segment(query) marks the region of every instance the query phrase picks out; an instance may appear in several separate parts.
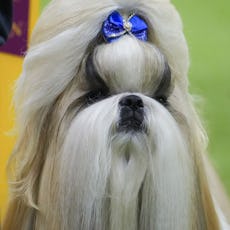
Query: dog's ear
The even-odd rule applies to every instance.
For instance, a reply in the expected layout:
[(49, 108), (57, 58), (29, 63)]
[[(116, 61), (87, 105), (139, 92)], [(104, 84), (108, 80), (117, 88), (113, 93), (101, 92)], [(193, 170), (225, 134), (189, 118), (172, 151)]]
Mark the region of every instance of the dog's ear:
[[(211, 230), (215, 229), (220, 230), (221, 228), (216, 206), (213, 199), (212, 192), (207, 176), (206, 168), (205, 164), (207, 164), (205, 157), (208, 142), (208, 138), (206, 133), (201, 122), (192, 102), (192, 98), (187, 94), (185, 99), (187, 102), (181, 108), (186, 116), (186, 132), (188, 136), (189, 142), (189, 147), (191, 156), (193, 163), (193, 167), (195, 179), (194, 182), (195, 186), (194, 197), (193, 196), (195, 208), (192, 212), (193, 220), (197, 220), (194, 226), (194, 229), (204, 229)], [(179, 124), (184, 122), (178, 120)]]
[(45, 154), (46, 149), (48, 148), (48, 144), (46, 140), (49, 133), (49, 128), (47, 127), (49, 116), (44, 117), (41, 112), (32, 116), (31, 115), (31, 120), (27, 122), (25, 127), (20, 129), (19, 139), (12, 155), (10, 159), (8, 169), (11, 179), (11, 184), (12, 200), (10, 200), (9, 206), (7, 212), (6, 218), (4, 222), (3, 229), (7, 230), (14, 229), (22, 230), (25, 229), (24, 227), (33, 222), (34, 215), (33, 214), (37, 208), (37, 199), (39, 188), (39, 182), (40, 176), (44, 162)]

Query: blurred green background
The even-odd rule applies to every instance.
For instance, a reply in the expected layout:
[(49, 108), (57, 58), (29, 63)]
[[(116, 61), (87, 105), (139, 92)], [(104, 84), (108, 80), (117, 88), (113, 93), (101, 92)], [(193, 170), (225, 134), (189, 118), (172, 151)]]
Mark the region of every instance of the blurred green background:
[(202, 100), (200, 108), (204, 123), (209, 136), (209, 153), (214, 164), (226, 186), (230, 196), (230, 182), (229, 178), (230, 174), (230, 56), (230, 0), (224, 0), (174, 0), (173, 2), (180, 13), (184, 24), (184, 31), (189, 45), (191, 61), (191, 66), (189, 75), (190, 85), (190, 93), (201, 96)]
[[(173, 0), (173, 2), (180, 13), (184, 24), (184, 31), (189, 45), (191, 61), (191, 66), (189, 75), (190, 83), (190, 93), (201, 96), (202, 102), (198, 106), (203, 118), (204, 124), (209, 135), (209, 153), (213, 162), (226, 186), (230, 195), (230, 182), (229, 178), (230, 174), (230, 94), (230, 21), (230, 0)], [(42, 8), (49, 0), (42, 0)]]

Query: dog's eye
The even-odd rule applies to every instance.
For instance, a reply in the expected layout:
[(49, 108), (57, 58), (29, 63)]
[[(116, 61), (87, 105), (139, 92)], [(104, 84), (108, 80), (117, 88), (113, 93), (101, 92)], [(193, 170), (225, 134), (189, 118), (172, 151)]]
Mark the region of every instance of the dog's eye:
[(171, 71), (169, 66), (166, 62), (165, 64), (165, 69), (160, 83), (155, 93), (153, 98), (163, 105), (166, 106), (168, 106), (168, 98), (170, 94), (171, 90)]
[(156, 100), (164, 106), (166, 106), (164, 107), (168, 106), (168, 102), (167, 97), (162, 95), (163, 96), (159, 96), (155, 97), (155, 101)]
[(90, 105), (104, 99), (108, 97), (109, 95), (108, 91), (103, 89), (95, 89), (97, 90), (93, 90), (86, 94), (86, 102), (89, 106)]

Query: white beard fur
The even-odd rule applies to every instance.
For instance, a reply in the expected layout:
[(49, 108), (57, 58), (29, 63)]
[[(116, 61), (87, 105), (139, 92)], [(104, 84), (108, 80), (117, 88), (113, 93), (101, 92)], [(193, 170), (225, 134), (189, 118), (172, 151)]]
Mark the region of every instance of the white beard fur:
[[(157, 103), (144, 96), (140, 95), (144, 100), (148, 111), (146, 118), (148, 130), (148, 134), (140, 133), (114, 133), (117, 120), (118, 109), (116, 105), (122, 95), (119, 95), (91, 106), (88, 110), (82, 111), (73, 122), (68, 132), (61, 155), (60, 178), (61, 194), (58, 195), (63, 205), (62, 223), (65, 219), (68, 223), (63, 229), (72, 229), (76, 226), (80, 229), (94, 229), (98, 230), (107, 229), (133, 230), (138, 229), (187, 229), (190, 224), (189, 219), (192, 196), (192, 164), (188, 149), (175, 122), (168, 112)], [(141, 204), (138, 208), (139, 194), (142, 187)], [(105, 214), (110, 209), (111, 215)], [(110, 227), (105, 225), (110, 222)], [(74, 182), (73, 186), (68, 186)]]
[[(2, 230), (70, 230), (74, 229), (86, 230), (212, 230), (229, 229), (217, 201), (214, 203), (204, 167), (202, 154), (206, 151), (207, 138), (193, 106), (192, 99), (188, 92), (188, 84), (187, 75), (189, 63), (187, 46), (183, 34), (180, 18), (172, 5), (166, 0), (153, 1), (149, 0), (137, 1), (113, 1), (103, 0), (99, 1), (53, 0), (42, 15), (35, 29), (29, 50), (25, 58), (23, 72), (17, 83), (15, 99), (19, 137), (11, 161), (16, 164), (15, 181), (12, 185), (12, 200)], [(86, 106), (81, 98), (91, 89), (85, 78), (85, 67), (88, 48), (99, 32), (102, 24), (110, 12), (122, 8), (126, 13), (135, 8), (147, 21), (149, 26), (149, 42), (145, 43), (126, 35), (115, 43), (97, 45), (91, 51), (96, 70), (109, 88), (111, 96), (92, 105)], [(143, 100), (145, 111), (145, 132), (117, 132), (117, 124), (119, 120), (119, 102), (125, 95), (137, 95)], [(169, 100), (170, 107), (166, 108), (151, 96), (157, 89), (165, 67), (167, 61), (172, 73), (172, 85)]]

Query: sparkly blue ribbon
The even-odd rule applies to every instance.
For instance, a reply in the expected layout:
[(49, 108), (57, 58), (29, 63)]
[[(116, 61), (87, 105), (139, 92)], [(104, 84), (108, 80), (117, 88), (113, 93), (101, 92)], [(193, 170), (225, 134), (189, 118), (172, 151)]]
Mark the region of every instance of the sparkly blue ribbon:
[(118, 39), (122, 36), (126, 34), (129, 34), (134, 36), (138, 39), (143, 41), (147, 41), (148, 37), (147, 35), (148, 29), (148, 27), (145, 21), (137, 15), (136, 14), (132, 14), (128, 19), (123, 18), (121, 14), (117, 11), (113, 11), (103, 23), (102, 32), (105, 40), (110, 43), (117, 40)]

